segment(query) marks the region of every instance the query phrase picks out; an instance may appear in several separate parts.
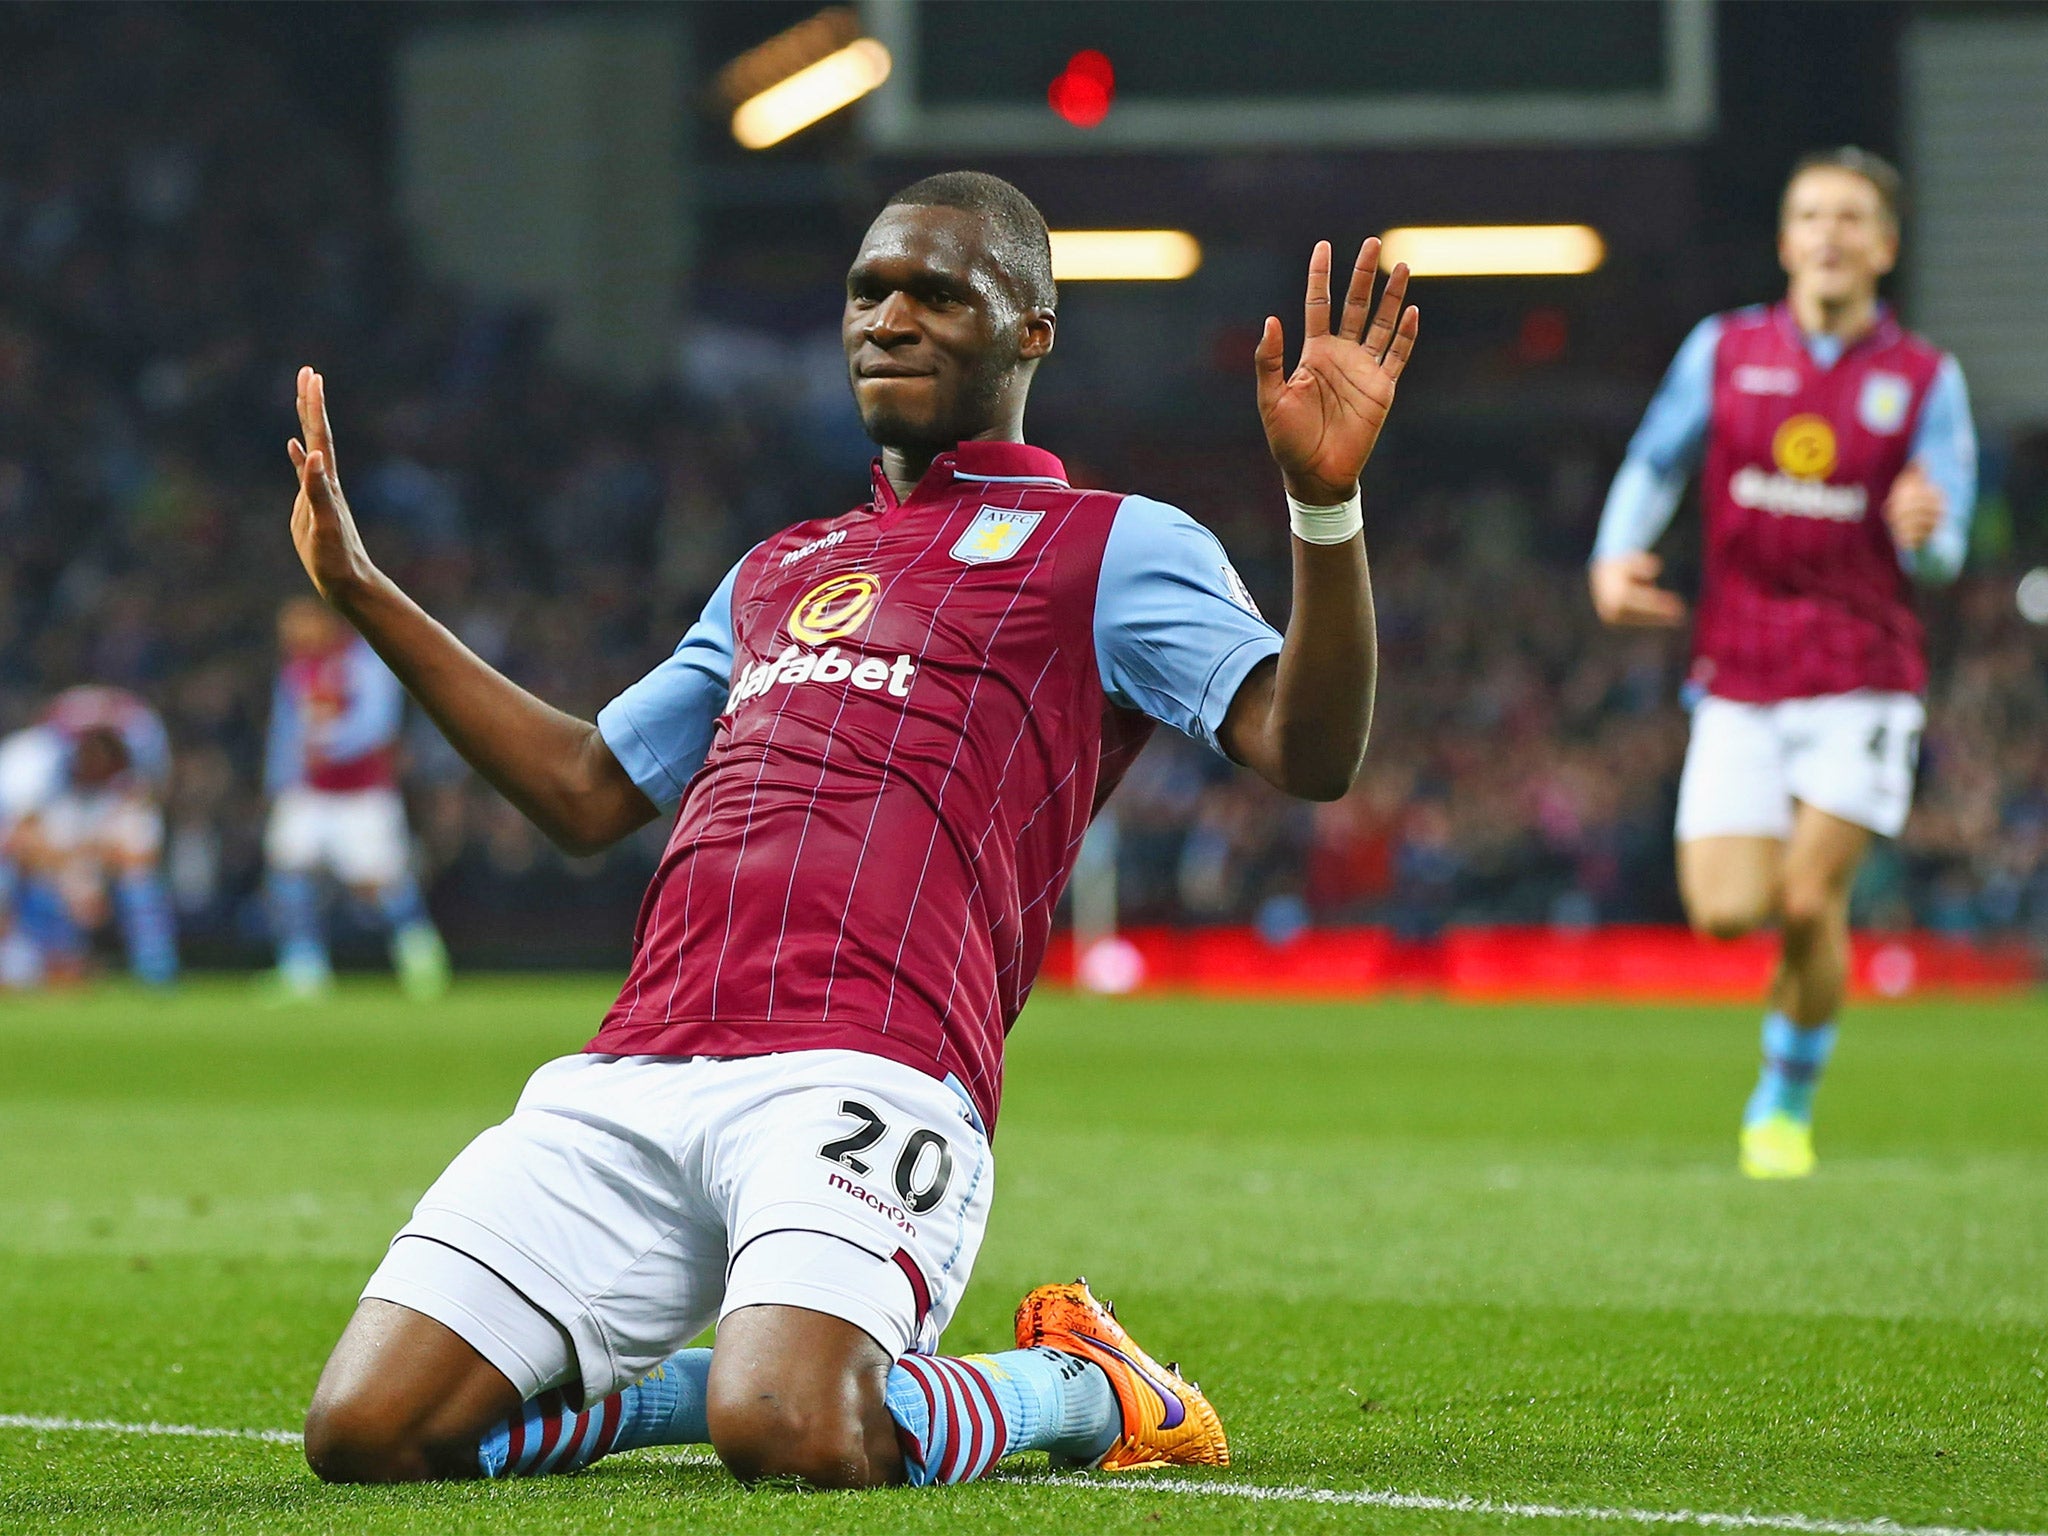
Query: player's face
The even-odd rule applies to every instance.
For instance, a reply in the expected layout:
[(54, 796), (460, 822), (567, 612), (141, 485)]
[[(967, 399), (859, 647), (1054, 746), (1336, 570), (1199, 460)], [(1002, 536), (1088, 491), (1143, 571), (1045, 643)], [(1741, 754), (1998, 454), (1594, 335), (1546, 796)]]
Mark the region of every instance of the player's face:
[(990, 250), (982, 216), (960, 209), (898, 206), (886, 209), (869, 229), (849, 273), (841, 330), (855, 401), (867, 433), (880, 446), (933, 453), (999, 428), (1019, 410), (1032, 363), (1051, 347), (1051, 316), (1024, 309)]
[(120, 774), (127, 765), (126, 750), (118, 737), (109, 731), (96, 730), (87, 733), (80, 739), (74, 751), (71, 767), (71, 780), (81, 788), (92, 789), (107, 783)]
[(320, 655), (334, 646), (338, 624), (324, 607), (313, 601), (297, 600), (286, 605), (279, 614), (279, 644), (286, 655), (295, 657)]
[(1874, 294), (1879, 279), (1892, 270), (1897, 257), (1898, 235), (1875, 185), (1859, 174), (1834, 167), (1817, 167), (1801, 173), (1788, 187), (1783, 204), (1779, 245), (1781, 263), (1795, 289), (1821, 304), (1850, 302)]

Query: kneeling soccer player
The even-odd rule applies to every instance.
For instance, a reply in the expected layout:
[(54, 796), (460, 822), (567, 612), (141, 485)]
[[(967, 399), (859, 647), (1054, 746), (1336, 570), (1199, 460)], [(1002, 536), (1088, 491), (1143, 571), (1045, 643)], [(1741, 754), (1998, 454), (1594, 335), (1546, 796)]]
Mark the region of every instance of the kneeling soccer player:
[[(547, 708), (471, 655), (369, 562), (342, 497), (320, 375), (301, 371), (293, 539), (318, 590), (363, 633), (468, 759), (552, 837), (575, 850), (603, 847), (681, 802), (670, 843), (644, 901), (628, 980), (588, 1050), (540, 1068), (513, 1113), (459, 1154), (394, 1241), (326, 1367), (307, 1418), (306, 1455), (322, 1478), (367, 1481), (565, 1471), (624, 1447), (708, 1441), (740, 1478), (793, 1478), (821, 1488), (964, 1481), (1023, 1449), (1105, 1468), (1228, 1462), (1222, 1426), (1199, 1390), (1141, 1350), (1081, 1282), (1032, 1291), (1018, 1312), (1015, 1351), (950, 1359), (931, 1354), (963, 1291), (988, 1218), (1004, 1036), (1024, 1004), (1086, 825), (1160, 719), (1212, 743), (1286, 791), (1324, 799), (1346, 791), (1364, 752), (1376, 670), (1358, 483), (1417, 333), (1399, 266), (1375, 312), (1376, 241), (1362, 248), (1340, 316), (1331, 316), (1329, 246), (1310, 260), (1304, 352), (1290, 376), (1279, 321), (1269, 319), (1255, 356), (1260, 412), (1293, 509), (1293, 610), (1285, 641), (1258, 616), (1216, 540), (1181, 512), (1145, 498), (1071, 489), (1058, 459), (1021, 441), (1027, 387), (1055, 341), (1055, 292), (1044, 220), (1015, 187), (980, 173), (947, 173), (900, 192), (869, 228), (848, 277), (842, 332), (856, 404), (881, 452), (868, 505), (770, 537), (735, 566), (674, 654), (587, 724)], [(681, 1348), (715, 1320), (715, 1349)]]

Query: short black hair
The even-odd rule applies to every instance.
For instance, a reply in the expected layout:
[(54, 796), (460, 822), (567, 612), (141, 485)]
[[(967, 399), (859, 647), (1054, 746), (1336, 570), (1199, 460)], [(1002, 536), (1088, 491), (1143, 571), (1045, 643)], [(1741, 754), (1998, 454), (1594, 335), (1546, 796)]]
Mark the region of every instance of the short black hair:
[(904, 188), (890, 198), (887, 206), (946, 207), (983, 215), (993, 231), (992, 247), (1002, 268), (1014, 278), (1023, 301), (1034, 308), (1055, 309), (1057, 301), (1048, 228), (1042, 214), (1028, 196), (1010, 182), (989, 173), (964, 170), (931, 175)]
[(1883, 210), (1896, 231), (1901, 222), (1905, 199), (1903, 176), (1890, 161), (1872, 152), (1850, 144), (1834, 148), (1810, 151), (1800, 156), (1788, 176), (1785, 189), (1788, 196), (1792, 184), (1805, 172), (1816, 169), (1840, 169), (1862, 177), (1877, 190)]

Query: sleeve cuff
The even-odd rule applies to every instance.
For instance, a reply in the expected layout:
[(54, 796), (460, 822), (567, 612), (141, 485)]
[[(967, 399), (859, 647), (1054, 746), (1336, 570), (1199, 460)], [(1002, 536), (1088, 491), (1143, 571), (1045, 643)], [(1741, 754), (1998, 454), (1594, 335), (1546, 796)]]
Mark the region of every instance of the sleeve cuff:
[(1278, 655), (1282, 647), (1281, 636), (1269, 632), (1247, 638), (1222, 658), (1210, 675), (1198, 711), (1199, 738), (1225, 758), (1234, 761), (1220, 743), (1217, 733), (1245, 680), (1253, 669), (1267, 658)]
[(607, 747), (637, 787), (659, 807), (666, 810), (680, 800), (684, 786), (677, 783), (667, 767), (642, 736), (621, 699), (615, 699), (600, 711), (596, 725)]

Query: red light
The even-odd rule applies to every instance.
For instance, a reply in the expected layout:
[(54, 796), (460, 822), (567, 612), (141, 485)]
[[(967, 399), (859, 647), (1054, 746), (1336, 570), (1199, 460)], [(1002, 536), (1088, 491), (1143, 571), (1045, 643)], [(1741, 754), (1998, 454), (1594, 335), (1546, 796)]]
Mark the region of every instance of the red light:
[(1066, 122), (1085, 129), (1099, 125), (1107, 115), (1114, 100), (1115, 82), (1113, 66), (1104, 54), (1095, 50), (1084, 50), (1072, 56), (1061, 74), (1050, 83), (1047, 95), (1049, 107)]
[(1519, 330), (1516, 350), (1520, 361), (1530, 364), (1554, 363), (1565, 354), (1569, 341), (1569, 320), (1562, 310), (1552, 307), (1537, 307), (1524, 314)]

